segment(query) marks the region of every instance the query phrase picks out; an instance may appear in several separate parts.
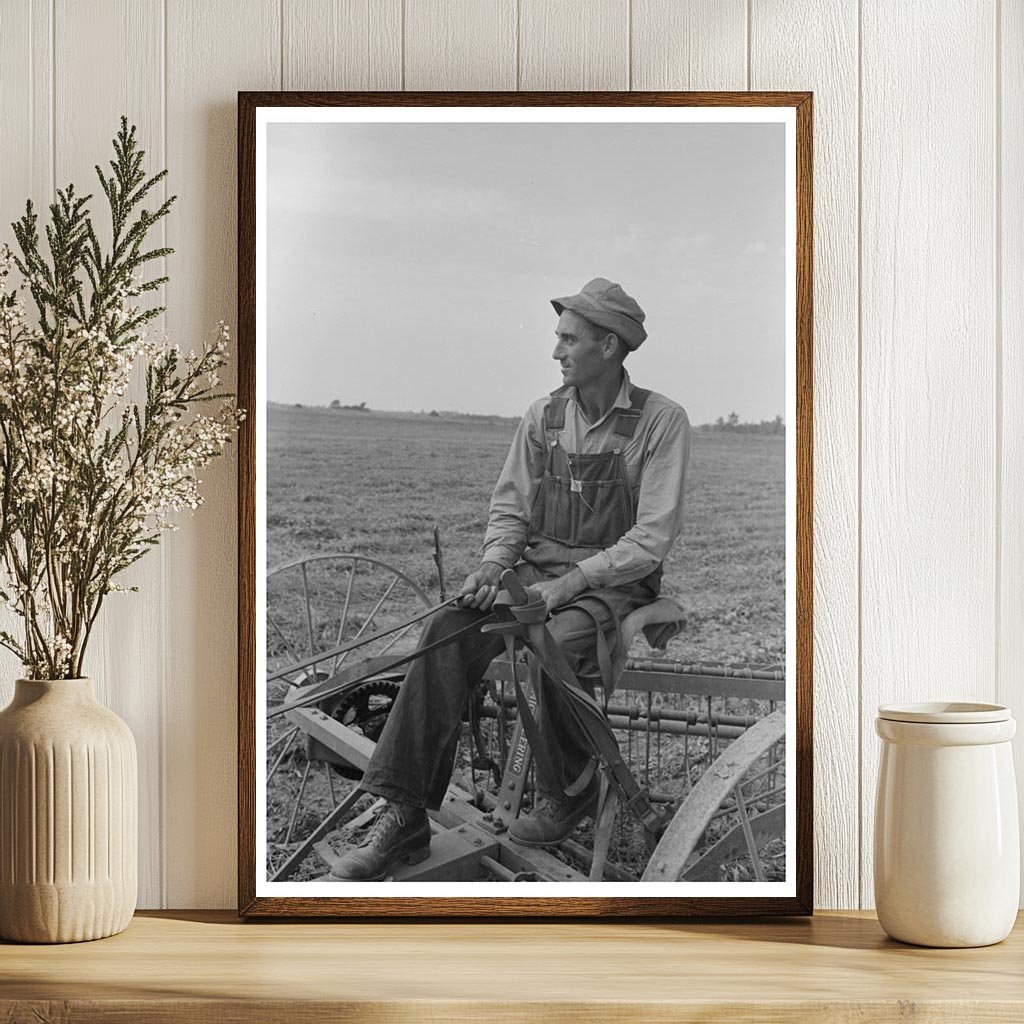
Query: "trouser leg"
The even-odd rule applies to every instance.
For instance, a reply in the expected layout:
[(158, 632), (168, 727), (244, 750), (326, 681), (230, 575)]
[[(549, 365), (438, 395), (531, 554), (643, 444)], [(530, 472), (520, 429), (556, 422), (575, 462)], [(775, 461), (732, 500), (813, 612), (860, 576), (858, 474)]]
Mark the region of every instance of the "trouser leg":
[[(416, 807), (440, 808), (454, 765), (463, 709), (474, 686), (480, 682), (490, 661), (503, 649), (501, 636), (473, 631), (456, 641), (412, 662), (360, 785), (368, 792)], [(421, 639), (422, 646), (433, 643), (476, 621), (482, 623), (489, 615), (474, 609), (447, 608), (430, 618)]]

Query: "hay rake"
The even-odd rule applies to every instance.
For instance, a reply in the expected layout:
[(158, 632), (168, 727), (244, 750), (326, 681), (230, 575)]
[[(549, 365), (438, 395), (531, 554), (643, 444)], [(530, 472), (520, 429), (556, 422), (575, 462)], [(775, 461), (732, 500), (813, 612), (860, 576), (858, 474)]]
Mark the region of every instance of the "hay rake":
[[(602, 784), (602, 806), (592, 830), (581, 830), (555, 852), (518, 846), (505, 834), (509, 821), (530, 805), (533, 791), (532, 758), (511, 686), (515, 672), (522, 681), (526, 670), (503, 657), (494, 660), (465, 717), (463, 753), (443, 807), (431, 815), (434, 836), (428, 861), (396, 870), (394, 880), (584, 881), (588, 879), (664, 881), (763, 880), (785, 874), (785, 676), (780, 672), (686, 664), (665, 658), (630, 657), (606, 716), (640, 791), (661, 815), (656, 832), (616, 810), (615, 785)], [(421, 584), (379, 559), (346, 552), (294, 561), (268, 576), (267, 874), (273, 880), (314, 878), (335, 861), (333, 840), (357, 841), (381, 802), (356, 788), (420, 635), (421, 621), (409, 621), (434, 607)], [(663, 598), (623, 624), (626, 642), (644, 626), (669, 623), (679, 617), (678, 606)], [(294, 706), (310, 694), (321, 695), (307, 707)]]

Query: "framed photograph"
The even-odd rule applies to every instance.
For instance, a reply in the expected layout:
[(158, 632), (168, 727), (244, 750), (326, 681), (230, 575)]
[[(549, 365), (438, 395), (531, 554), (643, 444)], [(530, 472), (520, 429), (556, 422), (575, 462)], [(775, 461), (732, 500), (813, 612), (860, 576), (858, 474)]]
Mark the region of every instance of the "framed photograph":
[(810, 93), (239, 93), (239, 404), (249, 411), (239, 442), (239, 908), (244, 915), (604, 916), (806, 914), (812, 913), (812, 275)]

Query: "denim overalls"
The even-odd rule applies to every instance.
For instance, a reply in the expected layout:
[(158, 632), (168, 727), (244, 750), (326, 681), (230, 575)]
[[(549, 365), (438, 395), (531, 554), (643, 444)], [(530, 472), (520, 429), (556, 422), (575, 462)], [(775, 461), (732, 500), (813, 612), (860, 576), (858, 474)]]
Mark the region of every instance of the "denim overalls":
[[(569, 453), (559, 443), (559, 432), (564, 430), (566, 407), (572, 388), (566, 387), (553, 392), (544, 412), (545, 445), (546, 449), (544, 473), (531, 510), (530, 532), (564, 549), (559, 555), (567, 568), (614, 544), (636, 523), (637, 496), (633, 493), (620, 447), (597, 453)], [(612, 437), (623, 441), (631, 439), (651, 391), (630, 387), (630, 408), (615, 410), (617, 420)], [(545, 545), (545, 556), (538, 561), (531, 557), (531, 548), (524, 555), (524, 561), (536, 564), (542, 569), (550, 567), (550, 545)], [(662, 574), (660, 566), (642, 581), (657, 595)]]

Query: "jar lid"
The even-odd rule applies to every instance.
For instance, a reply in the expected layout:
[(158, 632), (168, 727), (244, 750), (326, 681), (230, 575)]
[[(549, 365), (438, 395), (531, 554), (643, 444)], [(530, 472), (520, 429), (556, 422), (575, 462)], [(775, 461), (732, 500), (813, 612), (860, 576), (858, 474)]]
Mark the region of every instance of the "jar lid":
[(1011, 712), (1008, 706), (990, 703), (956, 702), (925, 702), (903, 704), (883, 705), (878, 707), (878, 717), (885, 720), (920, 723), (943, 724), (978, 724), (1007, 721), (1011, 719)]

